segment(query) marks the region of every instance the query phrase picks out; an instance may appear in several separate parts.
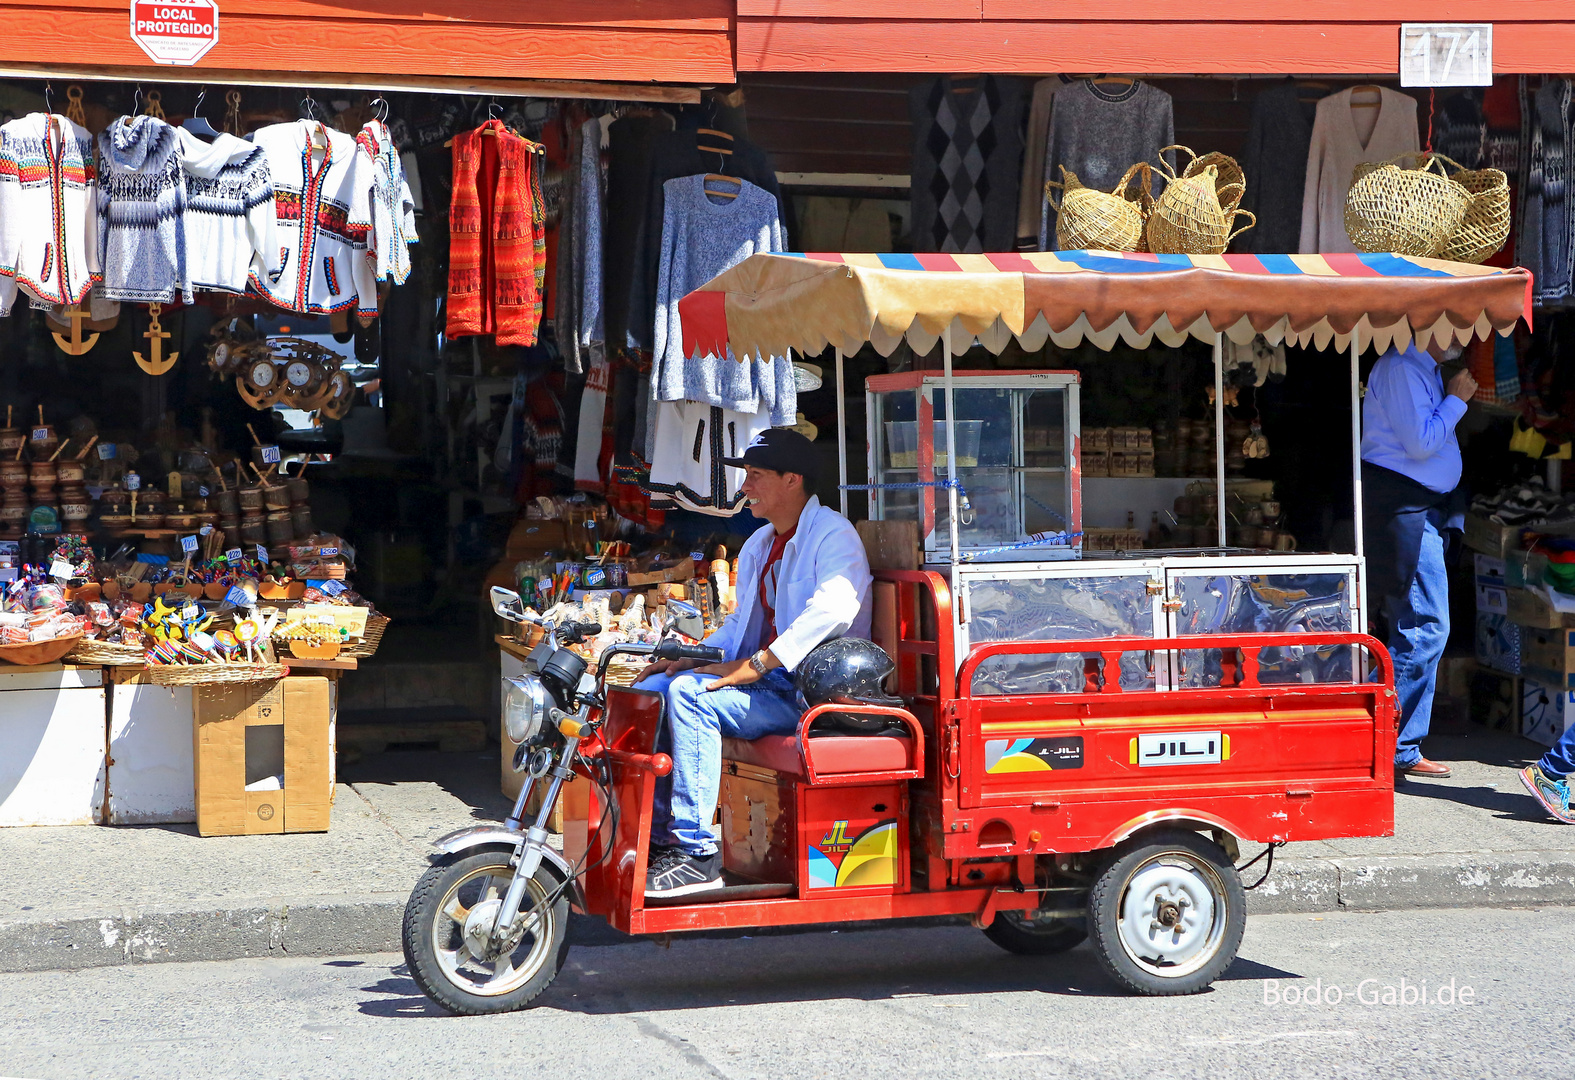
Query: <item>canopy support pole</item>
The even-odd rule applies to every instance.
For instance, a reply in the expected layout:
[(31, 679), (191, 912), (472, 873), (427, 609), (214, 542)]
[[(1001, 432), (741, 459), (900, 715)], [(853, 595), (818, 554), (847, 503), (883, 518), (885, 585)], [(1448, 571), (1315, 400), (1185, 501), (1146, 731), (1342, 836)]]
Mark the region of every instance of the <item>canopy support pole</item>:
[(1224, 387), (1223, 372), (1223, 333), (1216, 332), (1214, 345), (1215, 407), (1216, 478), (1218, 547), (1227, 547), (1225, 472), (1225, 448), (1223, 391)]
[(1353, 629), (1363, 633), (1367, 620), (1363, 493), (1361, 446), (1361, 395), (1359, 379), (1361, 347), (1357, 332), (1354, 328), (1351, 335), (1349, 384), (1351, 419), (1351, 449), (1353, 494), (1354, 552), (1358, 560), (1357, 588), (1358, 620)]
[[(844, 357), (839, 347), (835, 352), (835, 377), (837, 401), (838, 455), (840, 511), (846, 517), (849, 511), (848, 475), (846, 441), (845, 397), (844, 380)], [(876, 481), (872, 478), (866, 482), (873, 483)]]
[(943, 348), (943, 382), (946, 413), (946, 432), (949, 520), (951, 548), (951, 562), (954, 568), (960, 563), (957, 478), (957, 462), (955, 432), (956, 417), (953, 380), (953, 361), (948, 327), (940, 334)]

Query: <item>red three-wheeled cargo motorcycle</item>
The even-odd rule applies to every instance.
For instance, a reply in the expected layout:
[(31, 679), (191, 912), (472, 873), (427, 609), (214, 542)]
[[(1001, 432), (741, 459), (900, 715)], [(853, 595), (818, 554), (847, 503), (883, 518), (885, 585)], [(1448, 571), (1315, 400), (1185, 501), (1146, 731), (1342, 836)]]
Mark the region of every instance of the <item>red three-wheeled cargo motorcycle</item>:
[[(724, 742), (719, 813), (725, 888), (657, 905), (644, 897), (656, 783), (673, 765), (658, 749), (662, 697), (605, 683), (614, 654), (720, 660), (718, 650), (681, 641), (611, 647), (592, 665), (570, 648), (600, 628), (554, 625), (508, 691), (507, 721), (527, 780), (509, 821), (447, 835), (407, 905), (403, 943), (413, 976), (432, 999), (460, 1014), (521, 1009), (548, 988), (565, 959), (570, 907), (634, 935), (950, 915), (967, 917), (1005, 950), (1056, 953), (1088, 940), (1106, 973), (1137, 994), (1183, 994), (1205, 988), (1233, 962), (1246, 923), (1239, 845), (1391, 834), (1396, 705), (1387, 651), (1367, 635), (1361, 542), (1357, 364), (1361, 351), (1411, 339), (1508, 333), (1525, 313), (1526, 272), (1382, 255), (1193, 257), (1050, 251), (1024, 255), (755, 255), (681, 301), (686, 352), (813, 356), (834, 347), (840, 422), (843, 357), (869, 344), (885, 354), (905, 338), (917, 356), (941, 349), (941, 368), (867, 380), (868, 484), (847, 484), (846, 425), (839, 423), (844, 513), (850, 489), (868, 490), (871, 520), (917, 522), (921, 568), (875, 570), (872, 637), (897, 664), (889, 686), (903, 707), (824, 705), (805, 713), (795, 734)], [(979, 344), (997, 354), (1005, 344), (1177, 345), (1190, 336), (1215, 343), (1216, 545), (1170, 550), (1100, 551), (1086, 543), (1076, 372), (952, 370), (952, 354)], [(1355, 554), (1298, 552), (1227, 544), (1222, 413), (1225, 341), (1254, 337), (1346, 351), (1350, 366)], [(822, 733), (816, 719), (827, 710), (879, 714), (874, 734)], [(495, 610), (514, 621), (539, 621), (507, 590), (494, 590)], [(548, 845), (547, 815), (563, 800), (563, 851)], [(528, 798), (544, 786), (540, 813), (523, 821)]]

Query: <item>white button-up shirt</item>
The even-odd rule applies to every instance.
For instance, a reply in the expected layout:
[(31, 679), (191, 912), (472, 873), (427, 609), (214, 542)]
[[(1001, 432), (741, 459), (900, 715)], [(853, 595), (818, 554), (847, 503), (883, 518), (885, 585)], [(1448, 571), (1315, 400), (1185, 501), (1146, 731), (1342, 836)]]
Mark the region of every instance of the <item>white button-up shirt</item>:
[[(870, 630), (870, 589), (872, 578), (863, 544), (850, 521), (812, 496), (803, 510), (793, 536), (786, 543), (779, 566), (775, 608), (778, 636), (766, 645), (787, 671), (793, 671), (811, 650), (828, 639), (844, 636), (868, 638)], [(728, 660), (737, 660), (751, 652), (759, 639), (764, 613), (760, 601), (760, 574), (776, 533), (770, 526), (756, 530), (743, 546), (738, 558), (737, 609), (706, 642), (722, 649)]]

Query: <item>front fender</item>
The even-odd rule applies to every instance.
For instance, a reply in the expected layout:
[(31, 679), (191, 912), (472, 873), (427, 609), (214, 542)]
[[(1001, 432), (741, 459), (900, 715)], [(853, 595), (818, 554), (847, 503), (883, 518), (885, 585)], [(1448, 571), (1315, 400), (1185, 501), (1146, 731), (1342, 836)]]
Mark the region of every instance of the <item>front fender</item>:
[[(460, 854), (491, 846), (506, 846), (514, 849), (516, 855), (526, 839), (524, 830), (514, 830), (498, 825), (479, 825), (455, 831), (433, 841), (433, 846), (444, 856)], [(563, 882), (572, 882), (572, 898), (576, 906), (584, 910), (582, 887), (569, 863), (558, 851), (544, 844), (541, 850), (543, 863), (551, 866)]]

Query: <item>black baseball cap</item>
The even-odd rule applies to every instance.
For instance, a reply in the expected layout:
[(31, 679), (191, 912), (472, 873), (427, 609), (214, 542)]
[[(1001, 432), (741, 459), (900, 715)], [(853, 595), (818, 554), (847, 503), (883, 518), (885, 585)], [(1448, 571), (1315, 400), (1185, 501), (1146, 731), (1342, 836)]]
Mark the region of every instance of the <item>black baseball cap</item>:
[(745, 448), (740, 457), (721, 459), (724, 465), (741, 468), (752, 466), (782, 473), (796, 473), (811, 479), (816, 477), (818, 457), (811, 440), (791, 428), (770, 428), (757, 435)]

